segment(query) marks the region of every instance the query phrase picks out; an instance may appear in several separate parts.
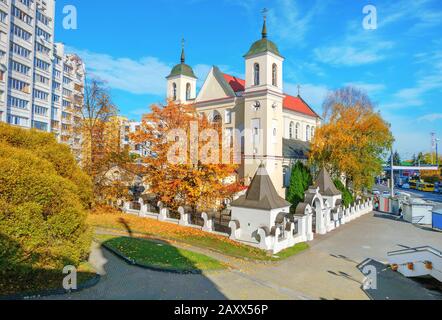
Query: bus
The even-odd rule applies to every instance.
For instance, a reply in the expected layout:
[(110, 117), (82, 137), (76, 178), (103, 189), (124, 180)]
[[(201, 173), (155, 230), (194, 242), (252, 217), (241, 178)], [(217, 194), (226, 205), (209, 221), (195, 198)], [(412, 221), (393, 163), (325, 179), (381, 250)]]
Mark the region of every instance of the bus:
[(434, 192), (435, 190), (435, 185), (431, 183), (422, 183), (419, 190), (426, 192)]
[(412, 179), (410, 179), (409, 182), (410, 189), (414, 189), (417, 190), (418, 180)]

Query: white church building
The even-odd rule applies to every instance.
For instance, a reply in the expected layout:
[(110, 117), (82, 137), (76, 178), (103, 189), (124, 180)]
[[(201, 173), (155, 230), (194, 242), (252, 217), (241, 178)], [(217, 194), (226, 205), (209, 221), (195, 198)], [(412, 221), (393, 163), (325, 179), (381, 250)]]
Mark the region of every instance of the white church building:
[[(290, 168), (294, 161), (306, 159), (309, 145), (317, 127), (321, 125), (321, 117), (299, 96), (292, 96), (285, 93), (283, 80), (284, 58), (275, 43), (268, 39), (265, 18), (261, 39), (252, 44), (245, 56), (245, 80), (224, 73), (216, 66), (212, 67), (199, 92), (196, 87), (197, 79), (191, 67), (185, 63), (184, 47), (181, 56), (181, 63), (175, 66), (167, 78), (167, 98), (176, 102), (194, 104), (200, 114), (205, 114), (211, 121), (222, 122), (224, 137), (231, 137), (231, 143), (241, 143), (241, 163), (238, 174), (240, 178), (244, 179), (245, 184), (249, 185), (260, 163), (265, 163), (266, 169), (279, 195), (285, 197), (285, 187), (288, 183)], [(237, 135), (238, 130), (242, 132), (241, 137)]]

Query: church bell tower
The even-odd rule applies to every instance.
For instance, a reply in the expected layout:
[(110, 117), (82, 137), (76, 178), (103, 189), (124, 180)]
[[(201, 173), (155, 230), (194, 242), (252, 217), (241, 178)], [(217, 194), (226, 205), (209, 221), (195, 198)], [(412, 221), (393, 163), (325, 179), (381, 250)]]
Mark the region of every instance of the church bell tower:
[(284, 98), (283, 89), (283, 64), (284, 60), (275, 43), (268, 39), (266, 15), (266, 10), (264, 10), (264, 18), (261, 39), (252, 44), (245, 56), (245, 89), (244, 118), (246, 131), (245, 136), (244, 159), (244, 177), (252, 177), (261, 162), (265, 163), (266, 168), (280, 196), (285, 197), (285, 191), (283, 187), (283, 170), (282, 166), (283, 160), (282, 144), (283, 138), (283, 102)]
[(167, 99), (175, 102), (179, 104), (191, 103), (195, 100), (196, 96), (196, 84), (197, 78), (194, 73), (192, 68), (185, 63), (185, 59), (184, 38), (182, 41), (182, 49), (180, 62), (181, 63), (173, 67), (170, 74), (167, 78)]

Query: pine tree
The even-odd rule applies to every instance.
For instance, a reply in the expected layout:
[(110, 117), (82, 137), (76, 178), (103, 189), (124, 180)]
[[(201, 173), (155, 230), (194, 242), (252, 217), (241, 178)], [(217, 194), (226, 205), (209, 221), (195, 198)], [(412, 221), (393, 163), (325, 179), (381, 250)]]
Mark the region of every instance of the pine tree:
[(298, 204), (304, 201), (304, 194), (312, 182), (312, 178), (308, 168), (301, 163), (302, 162), (297, 162), (292, 169), (290, 183), (289, 187), (287, 191), (287, 201), (293, 204), (292, 208), (296, 208)]

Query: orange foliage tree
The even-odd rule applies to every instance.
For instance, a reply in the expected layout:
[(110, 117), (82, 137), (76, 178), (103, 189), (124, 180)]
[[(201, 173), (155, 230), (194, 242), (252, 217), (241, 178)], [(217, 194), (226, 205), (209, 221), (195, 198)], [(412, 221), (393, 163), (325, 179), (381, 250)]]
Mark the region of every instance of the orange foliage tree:
[(180, 206), (189, 206), (195, 209), (204, 210), (217, 209), (222, 206), (222, 200), (229, 198), (242, 188), (237, 179), (237, 166), (230, 161), (223, 161), (223, 150), (228, 153), (228, 158), (231, 159), (232, 152), (231, 145), (227, 145), (227, 150), (222, 148), (222, 129), (220, 124), (211, 122), (204, 116), (198, 114), (193, 105), (180, 105), (171, 101), (165, 106), (152, 105), (151, 113), (144, 116), (139, 130), (130, 137), (137, 143), (145, 143), (149, 145), (150, 154), (143, 158), (147, 173), (145, 177), (145, 182), (149, 187), (149, 192), (157, 194), (162, 202), (170, 208), (175, 209)]
[[(327, 105), (327, 116), (328, 122), (318, 129), (313, 140), (310, 156), (310, 161), (320, 167), (325, 166), (338, 178), (345, 176), (348, 186), (352, 186), (356, 192), (365, 187), (371, 187), (374, 182), (374, 177), (382, 171), (382, 163), (394, 140), (388, 123), (384, 121), (379, 113), (375, 112), (370, 104), (364, 104), (369, 100), (364, 97), (364, 99), (346, 99), (351, 103), (345, 104), (339, 99), (332, 103)], [(364, 103), (357, 102), (362, 100)]]

